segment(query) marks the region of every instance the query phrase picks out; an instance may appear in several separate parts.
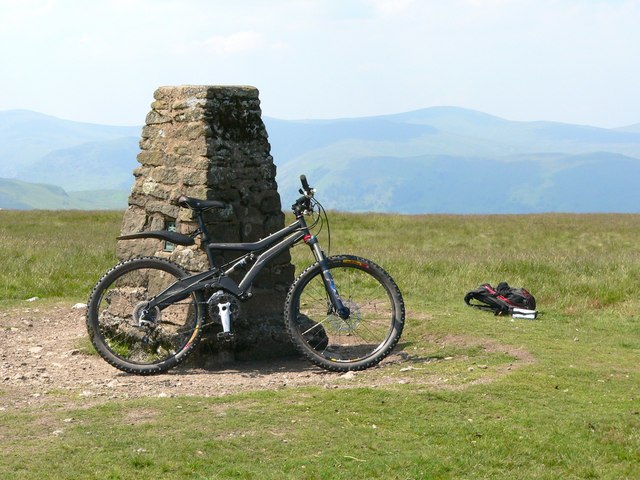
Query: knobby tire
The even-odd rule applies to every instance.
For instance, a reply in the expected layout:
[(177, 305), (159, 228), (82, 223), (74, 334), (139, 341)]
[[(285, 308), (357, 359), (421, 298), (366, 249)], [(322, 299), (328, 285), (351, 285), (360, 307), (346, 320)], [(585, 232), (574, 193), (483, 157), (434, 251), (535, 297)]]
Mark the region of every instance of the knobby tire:
[(200, 341), (204, 314), (202, 293), (194, 292), (184, 299), (167, 306), (154, 309), (140, 321), (140, 312), (149, 300), (175, 281), (189, 275), (182, 267), (170, 261), (156, 257), (140, 257), (121, 262), (105, 273), (93, 289), (88, 302), (86, 324), (90, 339), (99, 355), (113, 366), (128, 373), (143, 375), (150, 375), (167, 371), (182, 362), (193, 350)]
[(314, 264), (301, 273), (290, 288), (285, 305), (285, 320), (287, 332), (296, 348), (313, 363), (328, 370), (341, 372), (366, 369), (377, 364), (391, 352), (399, 340), (404, 326), (405, 312), (403, 299), (398, 287), (390, 275), (372, 261), (359, 257), (343, 255), (328, 258), (328, 264), (341, 299), (351, 312), (348, 319), (341, 319), (335, 312), (326, 292), (319, 263)]

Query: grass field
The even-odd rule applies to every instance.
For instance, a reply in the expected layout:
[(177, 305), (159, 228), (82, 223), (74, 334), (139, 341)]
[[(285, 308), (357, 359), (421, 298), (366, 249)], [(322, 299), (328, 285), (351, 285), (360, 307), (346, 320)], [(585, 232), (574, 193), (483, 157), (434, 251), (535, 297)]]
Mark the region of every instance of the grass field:
[[(189, 478), (430, 479), (434, 478), (549, 479), (640, 479), (640, 254), (640, 215), (422, 216), (364, 215), (333, 213), (331, 217), (332, 253), (353, 253), (373, 259), (391, 273), (402, 290), (407, 308), (407, 324), (399, 348), (408, 354), (404, 363), (364, 373), (371, 376), (386, 368), (403, 369), (408, 381), (382, 386), (332, 390), (319, 387), (291, 388), (210, 398), (152, 398), (124, 401), (118, 400), (87, 407), (81, 399), (52, 405), (45, 411), (0, 411), (0, 478), (137, 478)], [(36, 296), (51, 302), (83, 302), (100, 274), (114, 262), (115, 237), (119, 232), (121, 213), (39, 212), (0, 211), (0, 253), (4, 262), (0, 277), (0, 311)], [(463, 295), (481, 283), (503, 281), (530, 289), (544, 315), (534, 321), (498, 317), (466, 307)], [(73, 417), (62, 439), (51, 437), (48, 425), (59, 422)], [(293, 259), (301, 266), (308, 257), (304, 248), (294, 248)], [(516, 352), (529, 361), (510, 370)]]

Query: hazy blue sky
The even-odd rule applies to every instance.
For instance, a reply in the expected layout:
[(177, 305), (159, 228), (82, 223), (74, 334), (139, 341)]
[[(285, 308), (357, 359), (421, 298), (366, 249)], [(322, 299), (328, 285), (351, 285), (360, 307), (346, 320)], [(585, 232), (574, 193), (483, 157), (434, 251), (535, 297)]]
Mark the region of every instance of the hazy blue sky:
[(640, 0), (176, 0), (0, 0), (0, 110), (25, 108), (73, 120), (122, 125), (142, 125), (157, 86), (188, 84), (248, 84), (259, 88), (264, 115), (281, 118), (339, 118), (400, 112), (438, 105), (453, 105), (480, 110), (513, 120), (550, 120), (610, 127), (640, 123)]

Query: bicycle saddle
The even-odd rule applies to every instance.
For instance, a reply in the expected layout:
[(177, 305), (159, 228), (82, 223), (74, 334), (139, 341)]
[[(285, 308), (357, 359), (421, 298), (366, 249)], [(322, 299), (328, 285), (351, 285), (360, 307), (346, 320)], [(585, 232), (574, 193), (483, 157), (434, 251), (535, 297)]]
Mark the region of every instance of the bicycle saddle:
[(184, 208), (189, 208), (193, 210), (200, 211), (206, 210), (212, 208), (224, 208), (228, 205), (222, 201), (212, 200), (206, 200), (189, 197), (183, 195), (178, 198), (177, 203), (180, 206)]

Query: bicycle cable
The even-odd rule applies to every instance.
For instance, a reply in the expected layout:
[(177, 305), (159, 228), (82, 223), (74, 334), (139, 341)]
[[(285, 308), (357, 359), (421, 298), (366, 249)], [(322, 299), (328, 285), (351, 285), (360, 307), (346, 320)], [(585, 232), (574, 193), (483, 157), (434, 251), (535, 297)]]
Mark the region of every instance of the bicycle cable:
[(314, 204), (318, 206), (318, 218), (320, 222), (320, 228), (316, 235), (320, 234), (323, 228), (326, 222), (327, 234), (327, 256), (330, 256), (331, 246), (331, 238), (330, 225), (329, 218), (323, 206), (320, 202), (315, 199), (313, 199)]

